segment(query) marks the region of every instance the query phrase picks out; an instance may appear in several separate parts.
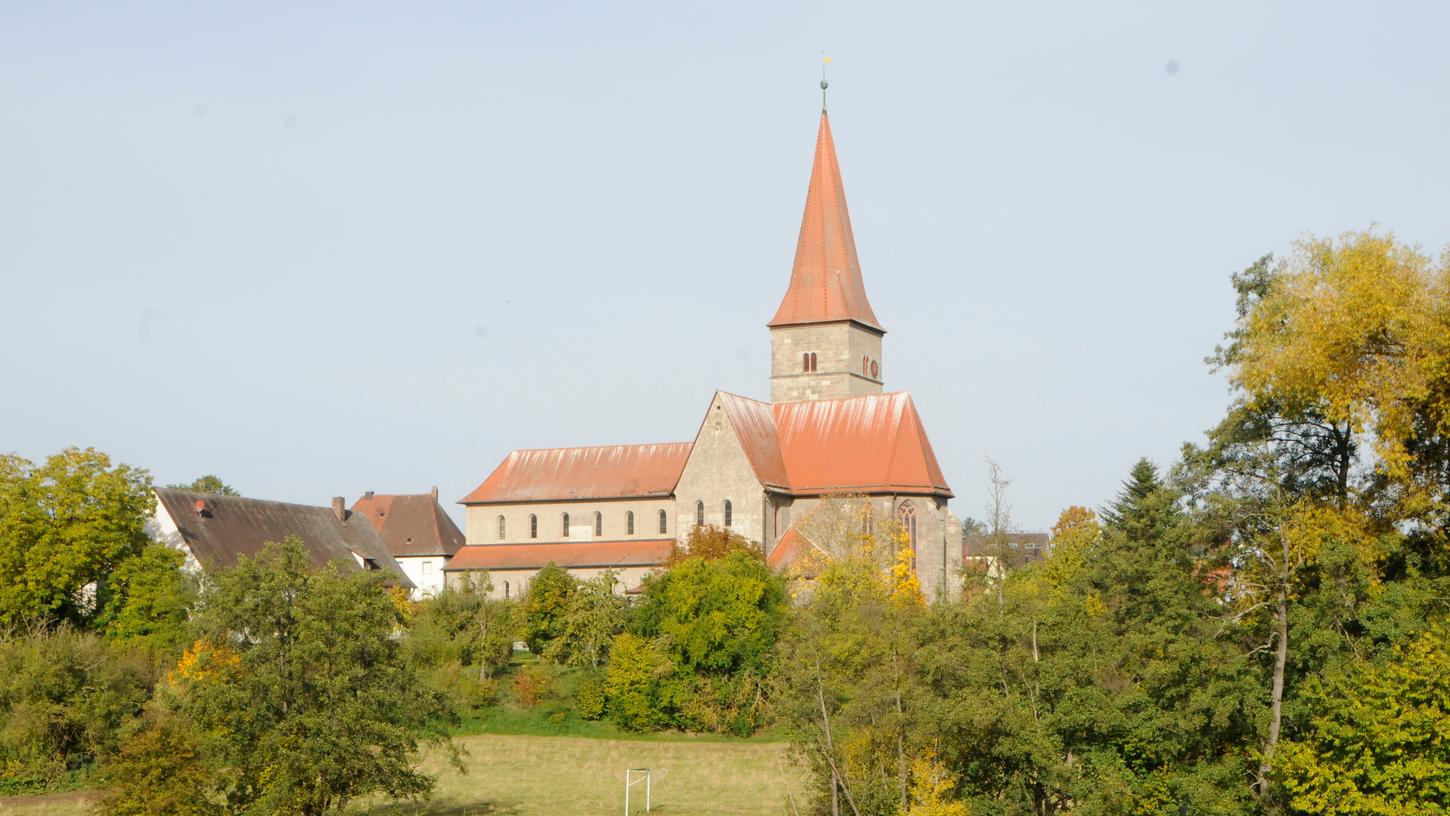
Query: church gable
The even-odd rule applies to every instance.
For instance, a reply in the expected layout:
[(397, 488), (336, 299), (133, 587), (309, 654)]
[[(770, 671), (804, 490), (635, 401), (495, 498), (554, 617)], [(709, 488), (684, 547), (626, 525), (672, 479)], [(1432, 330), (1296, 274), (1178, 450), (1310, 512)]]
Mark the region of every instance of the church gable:
[[(718, 392), (712, 401), (696, 437), (676, 488), (678, 535), (683, 540), (698, 522), (727, 528), (755, 541), (763, 541), (765, 487), (732, 415), (740, 406), (727, 407), (732, 401), (744, 399)], [(752, 448), (767, 440), (763, 433), (748, 433)]]

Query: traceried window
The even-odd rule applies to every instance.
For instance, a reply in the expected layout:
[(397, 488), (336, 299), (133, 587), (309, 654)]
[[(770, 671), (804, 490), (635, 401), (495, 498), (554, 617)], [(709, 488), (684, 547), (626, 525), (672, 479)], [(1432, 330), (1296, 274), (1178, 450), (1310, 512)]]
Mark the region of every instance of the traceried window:
[(570, 533), (570, 521), (569, 514), (566, 512), (561, 515), (561, 523), (562, 537), (569, 537)]
[(635, 516), (632, 510), (626, 513), (626, 535), (635, 535)]
[(497, 538), (501, 540), (505, 538), (506, 526), (505, 517), (500, 514), (497, 518)]
[(695, 526), (703, 526), (705, 522), (704, 508), (704, 504), (702, 500), (698, 500), (696, 507), (696, 517)]
[(602, 537), (602, 532), (603, 524), (601, 512), (596, 511), (594, 519), (594, 537)]
[(724, 526), (727, 528), (731, 527), (733, 522), (733, 510), (731, 501), (727, 499), (724, 502), (723, 508), (724, 516)]
[(668, 530), (668, 521), (667, 510), (662, 509), (658, 512), (659, 532), (662, 535), (667, 534)]
[(538, 535), (538, 522), (537, 515), (531, 514), (529, 518), (529, 537), (532, 539), (536, 539)]
[(914, 554), (917, 550), (917, 515), (913, 502), (905, 501), (898, 508), (897, 513), (898, 521), (907, 536), (910, 547)]

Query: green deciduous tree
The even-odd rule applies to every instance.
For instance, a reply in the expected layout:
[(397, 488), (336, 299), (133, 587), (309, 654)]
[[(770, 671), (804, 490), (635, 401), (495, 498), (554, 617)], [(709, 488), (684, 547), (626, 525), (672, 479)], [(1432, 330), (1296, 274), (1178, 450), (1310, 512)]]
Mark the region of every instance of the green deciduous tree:
[(184, 558), (181, 552), (161, 544), (148, 544), (136, 555), (121, 562), (107, 579), (112, 598), (97, 620), (97, 626), (107, 639), (142, 646), (159, 655), (174, 659), (187, 643), (189, 611), (195, 602), (197, 589), (195, 579), (181, 571)]
[(626, 602), (616, 591), (619, 582), (612, 571), (606, 571), (595, 578), (576, 582), (562, 614), (557, 619), (557, 636), (548, 642), (544, 649), (544, 656), (562, 665), (598, 667), (604, 662), (610, 643), (616, 635), (624, 629), (626, 621)]
[(216, 775), (220, 796), (233, 813), (339, 813), (359, 796), (421, 797), (431, 789), (432, 779), (416, 769), (420, 739), (450, 720), (451, 710), (441, 693), (428, 688), (403, 659), (396, 634), (402, 622), (400, 612), (374, 574), (342, 571), (334, 564), (314, 569), (299, 541), (290, 538), (220, 574), (204, 595), (198, 619), (200, 638), (172, 674), (175, 707), (196, 724), (209, 763), (222, 770)]
[(460, 667), (476, 666), (478, 680), (487, 680), (495, 671), (509, 664), (520, 627), (520, 609), (516, 601), (492, 599), (492, 583), (487, 573), (466, 573), (443, 591), (421, 603), (412, 623), (407, 643), (410, 659), (416, 665), (432, 668), (455, 661)]
[(236, 490), (221, 480), (222, 479), (212, 473), (201, 476), (189, 483), (168, 485), (169, 488), (228, 496), (235, 496), (239, 495)]
[(1346, 816), (1365, 814), (1398, 814), (1428, 816), (1450, 810), (1450, 723), (1450, 629), (1442, 619), (1411, 641), (1400, 645), (1382, 661), (1359, 660), (1342, 670), (1309, 679), (1303, 693), (1310, 720), (1300, 736), (1283, 744), (1277, 776), (1287, 789), (1290, 805), (1300, 812)]
[(549, 643), (561, 634), (564, 619), (578, 581), (565, 570), (555, 564), (550, 563), (541, 568), (531, 581), (523, 601), (523, 638), (530, 651), (536, 654), (543, 654)]
[(30, 621), (64, 621), (86, 626), (103, 610), (110, 599), (107, 577), (121, 562), (139, 553), (149, 541), (144, 526), (155, 505), (147, 472), (124, 465), (113, 465), (108, 456), (92, 449), (68, 449), (37, 465), (15, 456), (0, 456), (0, 626)]

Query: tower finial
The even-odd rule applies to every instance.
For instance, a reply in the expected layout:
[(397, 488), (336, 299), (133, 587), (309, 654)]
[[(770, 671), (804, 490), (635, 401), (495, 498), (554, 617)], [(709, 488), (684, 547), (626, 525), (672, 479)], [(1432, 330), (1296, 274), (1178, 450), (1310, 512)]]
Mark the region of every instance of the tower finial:
[(821, 52), (822, 56), (822, 78), (820, 83), (820, 87), (822, 91), (822, 113), (826, 114), (826, 91), (828, 87), (828, 82), (826, 76), (826, 66), (831, 62), (831, 58), (822, 48)]

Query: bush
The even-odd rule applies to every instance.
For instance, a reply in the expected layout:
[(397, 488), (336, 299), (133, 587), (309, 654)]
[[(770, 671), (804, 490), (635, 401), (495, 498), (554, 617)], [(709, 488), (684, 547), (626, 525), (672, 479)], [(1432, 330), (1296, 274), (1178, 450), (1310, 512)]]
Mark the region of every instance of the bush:
[(592, 672), (581, 678), (576, 697), (576, 708), (581, 718), (588, 720), (599, 720), (604, 717), (606, 709), (606, 694), (604, 678), (601, 674)]
[(513, 689), (515, 703), (522, 708), (532, 708), (549, 695), (553, 680), (552, 672), (547, 664), (535, 663), (520, 668), (513, 676)]
[(673, 673), (674, 667), (661, 643), (626, 633), (616, 637), (611, 648), (611, 659), (607, 669), (605, 684), (608, 709), (611, 716), (623, 729), (640, 731), (665, 727), (671, 724), (665, 706), (662, 681)]
[(53, 788), (117, 747), (120, 730), (141, 712), (155, 677), (147, 653), (114, 646), (93, 635), (63, 627), (53, 631), (38, 632), (0, 642), (0, 787), (13, 791)]
[(109, 789), (101, 804), (101, 812), (107, 816), (149, 816), (154, 813), (172, 816), (210, 816), (221, 812), (219, 806), (208, 799), (205, 792), (213, 787), (213, 771), (207, 767), (188, 723), (168, 716), (163, 716), (148, 722), (127, 739), (118, 753), (107, 761), (104, 780)]

